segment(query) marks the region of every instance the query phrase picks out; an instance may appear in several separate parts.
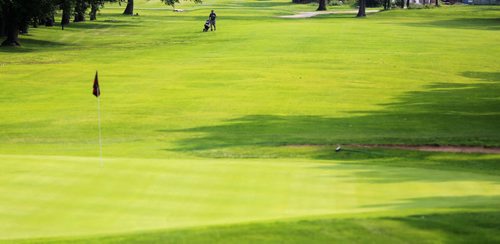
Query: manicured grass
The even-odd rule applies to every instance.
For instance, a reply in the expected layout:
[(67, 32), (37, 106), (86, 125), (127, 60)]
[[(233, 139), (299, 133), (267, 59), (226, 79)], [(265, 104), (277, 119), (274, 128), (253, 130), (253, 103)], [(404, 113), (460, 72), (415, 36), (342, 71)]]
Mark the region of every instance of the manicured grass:
[[(397, 10), (373, 14), (362, 20), (349, 15), (325, 15), (311, 19), (280, 19), (275, 16), (315, 10), (315, 5), (296, 5), (281, 1), (208, 1), (202, 5), (186, 3), (177, 7), (187, 10), (176, 14), (157, 1), (136, 1), (138, 16), (121, 16), (122, 7), (113, 5), (103, 9), (96, 22), (73, 23), (62, 32), (58, 27), (33, 29), (21, 39), (23, 47), (12, 49), (0, 48), (0, 240), (78, 241), (265, 242), (332, 242), (395, 242), (420, 240), (442, 242), (496, 241), (499, 195), (499, 155), (489, 155), (410, 152), (395, 150), (371, 150), (332, 152), (337, 144), (364, 143), (389, 144), (432, 144), (500, 146), (500, 68), (497, 55), (500, 51), (500, 6), (457, 6), (426, 10)], [(98, 159), (96, 102), (90, 91), (95, 70), (99, 70), (102, 94), (101, 101), (105, 166), (100, 168)], [(201, 29), (210, 9), (215, 9), (219, 17), (217, 32), (202, 33)]]
[(500, 230), (498, 226), (498, 220), (500, 216), (499, 212), (477, 212), (463, 213), (457, 213), (426, 215), (415, 215), (406, 217), (349, 219), (329, 219), (242, 225), (237, 225), (229, 227), (218, 227), (191, 229), (186, 231), (153, 232), (87, 239), (83, 240), (79, 239), (43, 240), (50, 243), (67, 242), (83, 243), (89, 241), (103, 243), (130, 242), (183, 243), (257, 243), (329, 243), (333, 242), (378, 243), (492, 243), (500, 241), (498, 234)]
[(348, 217), (363, 214), (375, 215), (386, 212), (382, 217), (402, 214), (437, 213), (460, 211), (496, 210), (499, 199), (498, 176), (461, 172), (384, 166), (373, 160), (373, 166), (368, 163), (349, 164), (342, 161), (278, 160), (180, 160), (113, 158), (107, 159), (105, 167), (99, 167), (97, 158), (53, 156), (0, 156), (2, 163), (0, 205), (2, 216), (2, 238), (7, 239), (33, 237), (102, 235), (114, 233), (124, 233), (152, 229), (163, 229), (251, 222), (295, 218), (315, 218), (322, 216)]
[[(1, 49), (2, 71), (2, 115), (1, 153), (96, 156), (96, 101), (87, 93), (95, 70), (100, 70), (102, 90), (102, 110), (104, 146), (106, 156), (135, 157), (180, 157), (241, 149), (249, 153), (252, 146), (272, 146), (289, 144), (381, 143), (499, 145), (499, 79), (497, 56), (498, 50), (498, 12), (496, 7), (461, 8), (384, 12), (362, 20), (341, 15), (315, 19), (295, 20), (276, 19), (281, 5), (260, 9), (221, 8), (218, 33), (200, 33), (207, 10), (215, 5), (210, 4), (185, 13), (155, 10), (141, 10), (139, 17), (120, 16), (120, 9), (104, 9), (97, 22), (74, 24), (65, 31), (54, 28), (32, 29), (32, 34), (23, 38), (24, 47), (13, 51)], [(477, 30), (471, 27), (476, 22)]]

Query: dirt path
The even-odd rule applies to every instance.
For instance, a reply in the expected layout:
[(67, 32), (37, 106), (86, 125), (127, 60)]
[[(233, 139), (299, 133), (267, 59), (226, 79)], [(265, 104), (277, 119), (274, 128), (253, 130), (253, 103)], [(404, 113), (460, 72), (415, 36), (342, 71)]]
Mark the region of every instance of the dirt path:
[[(359, 11), (357, 10), (350, 10), (346, 11), (325, 11), (305, 12), (301, 12), (299, 13), (294, 15), (278, 16), (280, 18), (310, 18), (318, 15), (333, 14), (355, 14)], [(381, 11), (379, 10), (366, 10), (366, 13), (375, 13)]]
[[(345, 144), (341, 145), (341, 148), (347, 148), (345, 149), (354, 148), (374, 148), (372, 149), (380, 148), (391, 149), (414, 150), (418, 151), (441, 152), (469, 153), (499, 154), (500, 154), (500, 147), (493, 147), (471, 146), (450, 146), (428, 145), (414, 145), (392, 144)], [(286, 145), (289, 147), (318, 147), (325, 146), (327, 145), (313, 144), (294, 144), (292, 145)], [(340, 146), (338, 145), (329, 145), (332, 146)]]
[(425, 151), (436, 152), (446, 152), (469, 153), (481, 153), (496, 154), (500, 154), (500, 147), (492, 147), (470, 146), (450, 146), (428, 145), (416, 145), (418, 146), (410, 145), (398, 145), (382, 144), (378, 145), (362, 144), (355, 144), (353, 145), (346, 145), (346, 147), (369, 148), (389, 148), (409, 150)]

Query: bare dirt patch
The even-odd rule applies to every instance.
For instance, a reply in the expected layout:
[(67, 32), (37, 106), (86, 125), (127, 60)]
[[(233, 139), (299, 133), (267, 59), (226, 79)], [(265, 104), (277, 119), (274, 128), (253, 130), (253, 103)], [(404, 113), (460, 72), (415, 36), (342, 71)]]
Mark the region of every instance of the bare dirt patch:
[[(462, 146), (440, 145), (414, 145), (392, 144), (346, 144), (344, 145), (339, 145), (343, 148), (381, 148), (390, 149), (413, 150), (418, 151), (441, 152), (468, 153), (498, 154), (500, 154), (500, 147), (494, 147), (472, 146)], [(294, 144), (292, 145), (286, 145), (289, 147), (301, 148), (306, 147), (317, 147), (326, 146), (328, 145), (306, 144)], [(336, 145), (329, 145), (332, 146), (338, 146)]]
[[(355, 14), (359, 11), (357, 10), (350, 10), (346, 11), (325, 11), (305, 12), (301, 12), (294, 15), (278, 16), (280, 18), (292, 18), (290, 19), (299, 18), (310, 18), (318, 15), (333, 14)], [(379, 10), (366, 10), (366, 13), (375, 13), (381, 11)]]
[(453, 146), (447, 145), (443, 146), (439, 145), (397, 145), (385, 144), (377, 145), (361, 144), (356, 145), (347, 145), (351, 147), (374, 148), (388, 148), (408, 150), (426, 151), (435, 152), (445, 152), (468, 153), (479, 153), (496, 154), (500, 154), (500, 147), (493, 147), (471, 146)]

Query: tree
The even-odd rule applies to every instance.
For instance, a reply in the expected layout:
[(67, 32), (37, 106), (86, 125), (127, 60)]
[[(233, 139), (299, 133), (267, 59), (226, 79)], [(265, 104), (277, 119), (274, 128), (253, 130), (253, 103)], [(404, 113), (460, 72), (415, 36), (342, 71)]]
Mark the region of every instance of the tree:
[(2, 46), (19, 46), (18, 38), (19, 32), (19, 23), (20, 21), (18, 12), (19, 8), (15, 2), (11, 1), (4, 1), (2, 5), (2, 19), (4, 22), (5, 28), (4, 26), (4, 31), (7, 38), (6, 40), (2, 42)]
[(74, 22), (80, 22), (85, 21), (85, 16), (88, 6), (85, 0), (76, 0), (75, 5), (74, 18)]
[(49, 14), (47, 16), (43, 21), (44, 21), (44, 25), (48, 27), (50, 27), (54, 26), (55, 20), (54, 14), (55, 16), (55, 10), (53, 11)]
[(3, 19), (3, 12), (2, 8), (3, 4), (3, 0), (0, 0), (0, 37), (3, 37), (5, 34), (5, 23)]
[(438, 7), (439, 7), (439, 0), (435, 0), (435, 6)]
[(391, 0), (383, 0), (384, 11), (385, 10), (390, 10), (391, 8), (392, 3)]
[(64, 26), (69, 24), (70, 22), (70, 18), (72, 14), (72, 12), (74, 8), (75, 3), (74, 0), (62, 0), (60, 4), (60, 7), (62, 11), (61, 24), (61, 25), (64, 29)]
[(2, 42), (1, 46), (18, 46), (20, 45), (18, 37), (20, 32), (27, 33), (29, 25), (33, 19), (45, 18), (47, 14), (53, 10), (55, 5), (54, 0), (0, 0), (1, 17), (0, 17), (6, 39)]
[[(167, 5), (172, 6), (174, 9), (175, 7), (175, 3), (179, 3), (181, 1), (177, 0), (160, 0)], [(202, 3), (202, 0), (193, 0), (193, 2), (198, 3)]]
[(123, 13), (125, 15), (133, 15), (134, 5), (134, 0), (128, 0), (127, 3), (127, 5)]
[(319, 0), (319, 4), (317, 10), (318, 11), (326, 11), (327, 9), (326, 4), (327, 6), (327, 0)]
[(366, 15), (366, 10), (365, 12), (366, 6), (366, 0), (359, 0), (359, 7), (357, 15), (357, 17), (365, 17)]
[(89, 4), (91, 9), (90, 12), (90, 20), (92, 21), (97, 19), (97, 12), (104, 4), (104, 0), (89, 0)]
[(88, 6), (85, 0), (76, 0), (75, 5), (74, 14), (74, 18), (73, 22), (81, 22), (85, 21), (86, 10), (88, 9)]
[(89, 14), (90, 16), (90, 20), (92, 21), (97, 19), (97, 12), (103, 7), (104, 7), (105, 2), (116, 2), (120, 3), (124, 0), (87, 0), (87, 2), (91, 9)]
[(54, 0), (50, 0), (52, 1), (47, 1), (46, 4), (42, 5), (42, 8), (38, 8), (34, 14), (34, 15), (31, 21), (33, 27), (35, 28), (39, 25), (52, 26), (54, 25), (54, 14), (55, 16), (57, 2)]

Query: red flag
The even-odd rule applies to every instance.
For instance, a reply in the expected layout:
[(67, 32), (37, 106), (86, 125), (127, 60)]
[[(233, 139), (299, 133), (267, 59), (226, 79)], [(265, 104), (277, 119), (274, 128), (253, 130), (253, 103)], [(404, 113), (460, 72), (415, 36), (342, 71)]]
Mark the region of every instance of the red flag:
[(97, 70), (95, 76), (95, 77), (93, 85), (93, 95), (97, 97), (101, 96), (100, 95), (100, 90), (98, 80), (98, 75)]

